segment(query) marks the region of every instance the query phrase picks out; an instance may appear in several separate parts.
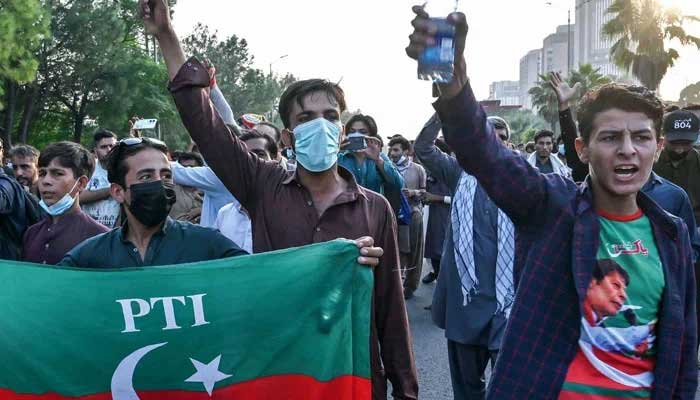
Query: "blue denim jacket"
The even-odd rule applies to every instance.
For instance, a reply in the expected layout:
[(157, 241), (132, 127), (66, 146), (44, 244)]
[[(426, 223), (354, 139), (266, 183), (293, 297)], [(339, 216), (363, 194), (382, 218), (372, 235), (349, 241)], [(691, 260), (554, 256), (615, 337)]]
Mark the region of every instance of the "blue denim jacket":
[[(543, 175), (532, 167), (519, 154), (504, 147), (493, 134), (485, 113), (474, 97), (471, 87), (468, 83), (459, 95), (451, 99), (437, 101), (434, 105), (443, 123), (443, 133), (465, 171), (475, 176), (498, 206), (506, 212), (516, 226), (515, 276), (517, 284), (516, 297), (496, 366), (489, 385), (487, 396), (492, 399), (554, 399), (558, 397), (570, 364), (577, 350), (583, 303), (596, 261), (600, 228), (590, 188), (586, 182), (580, 186), (558, 175)], [(694, 399), (697, 382), (697, 348), (695, 302), (695, 283), (689, 236), (685, 224), (678, 218), (667, 213), (641, 191), (638, 195), (638, 204), (650, 221), (663, 266), (666, 284), (659, 310), (657, 337), (658, 352), (652, 398), (660, 400), (675, 399)]]

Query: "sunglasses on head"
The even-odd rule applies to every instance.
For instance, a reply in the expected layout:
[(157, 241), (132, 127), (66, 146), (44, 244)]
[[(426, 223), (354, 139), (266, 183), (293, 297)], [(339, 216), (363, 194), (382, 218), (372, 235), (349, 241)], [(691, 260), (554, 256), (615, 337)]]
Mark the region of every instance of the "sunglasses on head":
[(116, 152), (116, 159), (121, 158), (121, 153), (125, 147), (126, 148), (136, 146), (145, 143), (153, 144), (167, 148), (167, 145), (163, 142), (157, 139), (152, 138), (130, 137), (129, 138), (125, 138), (118, 141), (116, 146), (112, 151)]

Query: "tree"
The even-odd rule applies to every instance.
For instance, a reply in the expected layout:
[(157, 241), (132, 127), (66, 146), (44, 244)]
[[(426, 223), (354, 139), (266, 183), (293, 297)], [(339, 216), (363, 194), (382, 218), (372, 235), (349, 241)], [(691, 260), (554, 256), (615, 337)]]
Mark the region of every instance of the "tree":
[[(0, 133), (7, 146), (11, 145), (11, 131), (14, 124), (14, 117), (18, 84), (34, 81), (39, 63), (34, 54), (44, 37), (48, 36), (48, 17), (38, 0), (2, 0), (0, 4), (0, 63), (0, 111), (6, 106), (4, 122), (0, 129)], [(7, 96), (6, 101), (2, 100), (3, 95)]]
[(607, 37), (615, 41), (610, 51), (614, 63), (624, 70), (629, 71), (644, 85), (651, 90), (657, 90), (663, 78), (679, 57), (678, 51), (674, 48), (668, 47), (666, 42), (675, 39), (682, 45), (694, 45), (700, 50), (700, 38), (688, 34), (683, 27), (684, 23), (690, 21), (700, 21), (699, 17), (682, 15), (680, 9), (664, 9), (657, 0), (615, 0), (606, 12), (614, 17), (603, 26), (602, 32)]
[(538, 116), (527, 110), (518, 109), (520, 110), (509, 110), (490, 113), (494, 116), (498, 116), (504, 118), (508, 123), (510, 127), (510, 141), (514, 143), (526, 143), (530, 138), (526, 137), (531, 131), (533, 137), (535, 132), (543, 129), (547, 126), (547, 122), (540, 116)]
[(293, 75), (287, 75), (282, 77), (270, 75), (259, 69), (253, 67), (254, 58), (249, 52), (247, 41), (234, 35), (222, 40), (218, 36), (216, 31), (212, 32), (207, 26), (200, 23), (195, 26), (193, 33), (182, 40), (184, 50), (188, 54), (195, 56), (201, 60), (208, 59), (217, 68), (216, 79), (219, 87), (236, 114), (253, 113), (266, 115), (270, 120), (275, 120), (274, 112), (280, 95), (283, 89), (297, 79)]
[(687, 107), (685, 106), (696, 104), (700, 104), (700, 82), (698, 82), (688, 86), (681, 91), (680, 95), (679, 102), (682, 107)]
[(532, 87), (528, 92), (531, 97), (533, 106), (536, 108), (537, 112), (550, 126), (552, 131), (555, 132), (559, 117), (558, 110), (558, 101), (556, 95), (549, 84), (547, 75), (540, 75), (536, 86)]
[(578, 93), (577, 100), (584, 94), (601, 86), (613, 82), (610, 78), (601, 74), (600, 73), (600, 68), (595, 68), (590, 64), (581, 64), (578, 70), (573, 70), (567, 80), (570, 86), (575, 87), (578, 83), (580, 88)]

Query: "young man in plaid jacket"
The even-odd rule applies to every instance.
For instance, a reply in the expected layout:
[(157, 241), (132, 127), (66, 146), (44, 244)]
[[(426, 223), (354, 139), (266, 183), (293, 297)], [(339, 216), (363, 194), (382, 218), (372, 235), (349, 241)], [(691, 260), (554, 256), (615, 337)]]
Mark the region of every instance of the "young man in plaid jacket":
[[(660, 136), (664, 104), (646, 88), (609, 84), (585, 96), (578, 109), (579, 131), (576, 148), (582, 161), (590, 164), (590, 176), (579, 186), (562, 176), (541, 174), (516, 153), (504, 147), (491, 132), (485, 112), (476, 101), (466, 75), (465, 44), (467, 26), (464, 14), (456, 13), (448, 17), (455, 26), (455, 71), (450, 83), (434, 86), (434, 95), (440, 95), (434, 106), (442, 121), (444, 134), (464, 170), (477, 178), (492, 199), (514, 222), (517, 239), (515, 265), (516, 299), (487, 395), (493, 399), (611, 399), (634, 398), (661, 399), (694, 399), (697, 382), (697, 344), (695, 318), (695, 284), (689, 236), (684, 222), (666, 212), (639, 190), (649, 180), (656, 152), (661, 148)], [(406, 53), (414, 59), (435, 42), (435, 26), (421, 7), (415, 7), (414, 30)]]

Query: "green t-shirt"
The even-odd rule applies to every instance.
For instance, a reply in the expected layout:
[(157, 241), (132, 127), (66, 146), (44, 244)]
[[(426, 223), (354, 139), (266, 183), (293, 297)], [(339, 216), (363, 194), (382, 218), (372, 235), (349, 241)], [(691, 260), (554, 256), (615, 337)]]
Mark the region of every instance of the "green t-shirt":
[(600, 214), (600, 243), (597, 255), (597, 261), (582, 309), (581, 332), (577, 354), (570, 365), (559, 400), (650, 398), (654, 379), (654, 368), (656, 360), (656, 327), (659, 307), (666, 281), (649, 219), (640, 212), (627, 218)]

